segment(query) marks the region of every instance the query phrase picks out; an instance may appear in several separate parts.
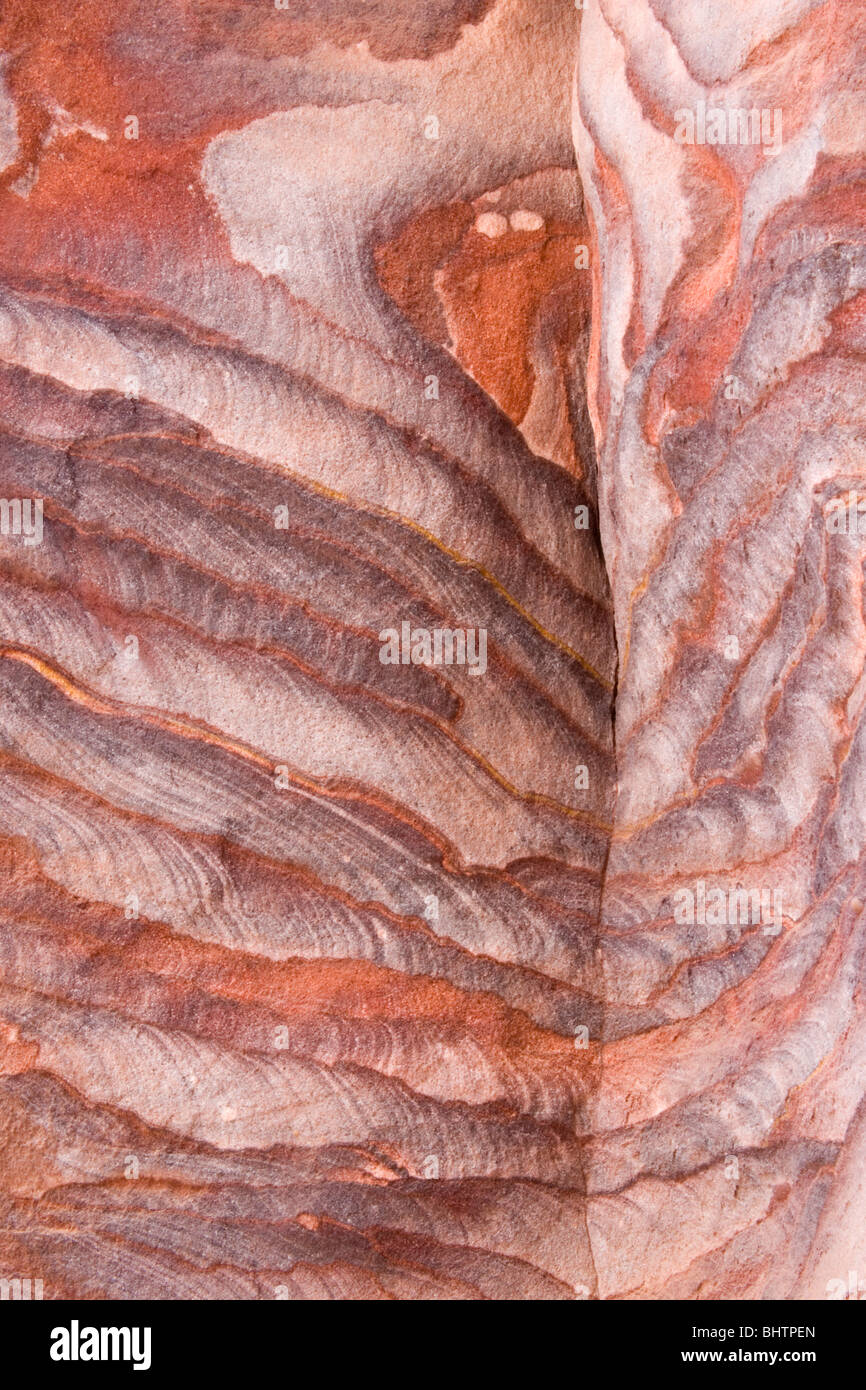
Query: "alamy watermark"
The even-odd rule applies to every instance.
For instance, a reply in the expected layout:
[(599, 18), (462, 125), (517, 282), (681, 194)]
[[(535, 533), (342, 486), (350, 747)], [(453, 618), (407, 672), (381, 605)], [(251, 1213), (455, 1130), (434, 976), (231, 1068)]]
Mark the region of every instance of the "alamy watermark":
[(435, 666), (465, 665), (472, 676), (484, 675), (487, 668), (487, 629), (412, 628), (409, 622), (403, 621), (399, 630), (395, 628), (384, 629), (379, 633), (380, 647), (379, 659), (382, 664), (391, 664)]
[(859, 1279), (857, 1270), (848, 1270), (847, 1279), (839, 1278), (828, 1280), (825, 1286), (826, 1297), (830, 1301), (857, 1301), (866, 1300), (866, 1281)]
[(674, 119), (678, 123), (673, 137), (677, 143), (692, 145), (730, 145), (780, 148), (782, 141), (782, 108), (766, 109), (725, 108), (710, 106), (703, 100), (699, 100), (694, 108), (681, 108), (674, 112)]
[(44, 1294), (44, 1287), (42, 1278), (18, 1277), (7, 1278), (3, 1276), (0, 1280), (0, 1301), (42, 1301)]
[(43, 498), (20, 498), (8, 499), (0, 497), (0, 535), (5, 536), (22, 537), (24, 545), (31, 546), (41, 543), (43, 536)]
[(68, 1327), (56, 1326), (51, 1333), (50, 1358), (55, 1361), (131, 1361), (133, 1370), (149, 1370), (151, 1363), (151, 1327), (125, 1326), (120, 1327), (90, 1326), (80, 1327), (78, 1320), (73, 1319)]
[(707, 887), (703, 880), (699, 880), (694, 889), (680, 888), (674, 891), (674, 921), (681, 925), (737, 926), (763, 924), (763, 934), (778, 935), (783, 925), (782, 895), (780, 889), (757, 888), (753, 889), (738, 887), (728, 891), (716, 886)]
[(829, 502), (824, 510), (826, 528), (828, 532), (855, 535), (866, 535), (866, 496), (860, 496), (852, 489), (843, 497), (838, 497)]

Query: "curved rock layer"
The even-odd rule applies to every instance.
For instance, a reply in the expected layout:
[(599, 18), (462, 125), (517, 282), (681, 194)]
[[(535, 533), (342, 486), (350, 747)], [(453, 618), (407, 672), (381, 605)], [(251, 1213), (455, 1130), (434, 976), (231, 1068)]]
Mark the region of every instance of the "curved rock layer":
[[(356, 5), (344, 0), (254, 8), (235, 0), (149, 8), (13, 0), (0, 25), (0, 849), (5, 875), (0, 942), (0, 1274), (43, 1279), (46, 1298), (815, 1298), (866, 1258), (863, 954), (863, 542), (855, 523), (863, 456), (863, 13), (850, 5), (741, 0), (708, 34), (693, 0), (493, 0)], [(763, 145), (689, 143), (682, 130), (703, 109), (768, 111)]]

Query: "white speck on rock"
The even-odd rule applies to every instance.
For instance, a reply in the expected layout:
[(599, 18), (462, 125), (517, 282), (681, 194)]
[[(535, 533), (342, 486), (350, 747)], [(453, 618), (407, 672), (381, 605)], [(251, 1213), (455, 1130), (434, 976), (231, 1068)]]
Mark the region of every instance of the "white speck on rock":
[(480, 234), (489, 238), (497, 238), (503, 235), (508, 229), (507, 220), (501, 214), (491, 212), (480, 214), (477, 218), (475, 224), (475, 230)]
[(528, 232), (536, 231), (544, 227), (544, 218), (538, 213), (524, 209), (520, 209), (511, 213), (509, 221), (513, 230)]

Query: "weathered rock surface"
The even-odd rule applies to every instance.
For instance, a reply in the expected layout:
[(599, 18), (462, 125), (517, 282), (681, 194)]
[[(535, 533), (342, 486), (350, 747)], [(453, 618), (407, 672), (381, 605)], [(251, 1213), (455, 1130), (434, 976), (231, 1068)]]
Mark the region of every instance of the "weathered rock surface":
[[(0, 850), (5, 878), (0, 939), (0, 1273), (43, 1278), (46, 1298), (813, 1298), (866, 1262), (864, 932), (863, 536), (837, 526), (836, 500), (864, 493), (863, 9), (741, 0), (709, 32), (692, 0), (500, 0), (496, 3), (244, 5), (66, 6), (11, 1), (0, 42), (0, 494)], [(764, 145), (689, 143), (681, 128), (698, 108), (769, 112)], [(474, 637), (475, 663), (410, 660), (445, 629)], [(383, 662), (388, 631), (404, 659)]]
[(635, 1291), (654, 1298), (825, 1297), (826, 1284), (864, 1262), (866, 1186), (847, 1156), (863, 1145), (866, 1024), (864, 1013), (864, 536), (834, 529), (836, 500), (863, 486), (865, 249), (863, 230), (864, 103), (862, 89), (864, 10), (858, 6), (738, 4), (708, 32), (694, 4), (604, 1), (586, 11), (582, 27), (575, 108), (576, 145), (594, 236), (597, 296), (587, 398), (598, 442), (600, 526), (613, 594), (619, 661), (616, 707), (617, 805), (600, 915), (606, 1047), (586, 1158), (590, 1237), (602, 1296)]

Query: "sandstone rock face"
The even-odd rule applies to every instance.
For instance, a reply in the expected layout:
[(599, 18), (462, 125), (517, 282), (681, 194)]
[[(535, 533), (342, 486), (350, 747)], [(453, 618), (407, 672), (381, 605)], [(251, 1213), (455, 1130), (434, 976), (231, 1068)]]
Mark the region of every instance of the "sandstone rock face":
[(425, 5), (312, 0), (283, 9), (224, 0), (150, 7), (11, 3), (0, 25), (0, 847), (5, 874), (0, 941), (0, 1274), (43, 1279), (46, 1298), (819, 1298), (866, 1261), (864, 934), (864, 500), (863, 10), (853, 5), (740, 0), (709, 28), (696, 0), (439, 0)]
[(606, 0), (587, 9), (582, 26), (575, 105), (576, 146), (593, 232), (597, 296), (587, 398), (598, 444), (600, 528), (613, 596), (619, 664), (616, 698), (617, 802), (601, 910), (605, 1048), (586, 1155), (589, 1230), (602, 1297), (627, 1292), (662, 1298), (825, 1297), (827, 1282), (863, 1265), (866, 1189), (851, 1160), (866, 1135), (864, 981), (864, 534), (849, 522), (850, 497), (864, 486), (864, 125), (862, 7), (740, 3), (708, 33), (693, 3)]

